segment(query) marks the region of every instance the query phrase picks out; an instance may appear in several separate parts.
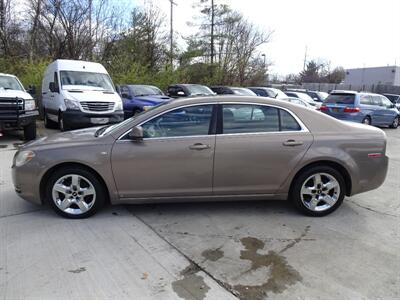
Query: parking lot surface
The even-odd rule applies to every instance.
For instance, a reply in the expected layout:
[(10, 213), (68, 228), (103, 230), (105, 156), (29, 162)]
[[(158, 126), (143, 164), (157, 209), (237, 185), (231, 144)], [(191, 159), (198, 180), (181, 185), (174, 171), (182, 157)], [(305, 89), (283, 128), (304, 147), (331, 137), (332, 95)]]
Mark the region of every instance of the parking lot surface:
[[(385, 129), (388, 139), (389, 173), (383, 186), (374, 191), (347, 198), (342, 206), (331, 215), (321, 218), (306, 217), (296, 212), (289, 203), (276, 201), (201, 203), (186, 203), (118, 206), (108, 207), (89, 219), (69, 220), (59, 217), (47, 207), (36, 206), (22, 200), (15, 194), (11, 181), (10, 168), (13, 156), (20, 141), (17, 136), (8, 135), (0, 138), (0, 299), (251, 299), (400, 299), (400, 192), (399, 182), (400, 156), (400, 130)], [(58, 131), (44, 130), (40, 124), (39, 135), (53, 134)]]

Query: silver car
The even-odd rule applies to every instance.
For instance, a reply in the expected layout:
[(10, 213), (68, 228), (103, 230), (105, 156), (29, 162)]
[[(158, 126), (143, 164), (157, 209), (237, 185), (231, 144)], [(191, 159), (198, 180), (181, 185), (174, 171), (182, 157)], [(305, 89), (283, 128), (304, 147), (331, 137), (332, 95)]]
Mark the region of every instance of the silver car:
[(71, 218), (82, 218), (95, 214), (106, 202), (117, 203), (179, 202), (190, 200), (198, 201), (272, 199), (290, 200), (303, 213), (313, 216), (321, 216), (331, 213), (341, 205), (345, 196), (350, 196), (377, 188), (383, 183), (387, 173), (386, 136), (382, 130), (361, 124), (343, 122), (319, 112), (286, 102), (262, 97), (242, 97), (222, 96), (217, 98), (213, 97), (179, 99), (163, 104), (116, 125), (78, 130), (49, 136), (24, 145), (15, 155), (12, 167), (15, 190), (24, 199), (39, 204), (49, 203), (58, 214)]

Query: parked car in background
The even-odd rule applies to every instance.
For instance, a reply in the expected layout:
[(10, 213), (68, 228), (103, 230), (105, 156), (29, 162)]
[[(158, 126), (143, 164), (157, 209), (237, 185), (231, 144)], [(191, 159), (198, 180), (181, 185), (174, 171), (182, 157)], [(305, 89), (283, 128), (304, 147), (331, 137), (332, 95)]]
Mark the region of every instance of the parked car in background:
[(0, 73), (0, 132), (7, 130), (15, 130), (22, 129), (24, 132), (24, 140), (32, 140), (36, 138), (36, 119), (39, 115), (35, 100), (34, 100), (30, 94), (26, 92), (23, 86), (17, 77), (13, 75)]
[(154, 86), (148, 85), (119, 85), (119, 89), (121, 97), (123, 101), (123, 106), (124, 110), (125, 118), (128, 118), (138, 114), (149, 108), (162, 103), (171, 99), (173, 99), (167, 96), (158, 88)]
[(288, 92), (296, 92), (303, 93), (308, 95), (316, 102), (321, 102), (321, 103), (327, 98), (329, 94), (325, 92), (316, 91), (312, 90), (304, 89), (287, 89)]
[(384, 96), (390, 100), (394, 105), (395, 103), (396, 108), (399, 109), (400, 109), (400, 95), (396, 94), (383, 94), (383, 96)]
[(214, 92), (219, 95), (232, 95), (251, 96), (256, 96), (256, 94), (254, 92), (247, 88), (240, 87), (220, 86), (211, 86), (210, 89)]
[(251, 90), (258, 96), (259, 96), (281, 99), (289, 97), (283, 92), (280, 89), (268, 87), (249, 87), (247, 88)]
[(328, 97), (320, 108), (320, 111), (339, 119), (378, 126), (388, 126), (392, 128), (397, 128), (399, 124), (399, 112), (393, 103), (384, 96), (377, 94), (363, 92), (347, 91), (343, 91), (335, 90), (337, 91), (332, 91)]
[(12, 166), (13, 180), (16, 192), (24, 199), (38, 204), (49, 203), (56, 212), (64, 217), (75, 218), (89, 217), (99, 210), (106, 201), (113, 203), (142, 203), (193, 200), (252, 200), (261, 199), (290, 200), (303, 213), (314, 216), (322, 216), (331, 213), (341, 205), (345, 196), (350, 196), (377, 188), (383, 183), (387, 173), (386, 134), (378, 128), (339, 121), (320, 113), (287, 102), (258, 97), (221, 96), (221, 97), (201, 97), (171, 101), (115, 125), (84, 129), (48, 136), (35, 143), (23, 146), (16, 152)]
[(75, 60), (56, 60), (48, 66), (44, 74), (42, 85), (42, 102), (45, 126), (49, 128), (54, 128), (59, 127), (61, 131), (77, 128), (112, 123), (118, 123), (124, 119), (123, 107), (121, 98), (115, 90), (113, 83), (106, 69), (99, 63)]
[(291, 103), (306, 107), (312, 109), (317, 109), (317, 107), (310, 104), (306, 101), (302, 99), (298, 98), (290, 97), (286, 97), (288, 98), (279, 99), (279, 100), (291, 102)]
[(213, 91), (206, 86), (197, 84), (176, 84), (168, 86), (167, 90), (167, 94), (168, 96), (173, 98), (186, 97), (207, 96), (211, 96), (216, 95)]
[(318, 110), (321, 105), (321, 103), (315, 101), (308, 95), (304, 93), (300, 92), (285, 91), (285, 94), (290, 97), (299, 98), (305, 101), (311, 105), (317, 108)]

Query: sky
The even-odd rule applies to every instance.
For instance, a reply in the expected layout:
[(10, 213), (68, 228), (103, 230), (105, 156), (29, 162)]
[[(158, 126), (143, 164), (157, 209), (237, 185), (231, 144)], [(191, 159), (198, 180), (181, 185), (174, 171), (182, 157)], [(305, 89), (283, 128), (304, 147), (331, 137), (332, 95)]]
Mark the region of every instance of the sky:
[[(283, 75), (302, 71), (306, 47), (308, 60), (315, 59), (331, 62), (331, 67), (341, 66), (348, 68), (382, 66), (400, 64), (400, 0), (256, 0), (214, 0), (215, 4), (228, 4), (234, 9), (239, 11), (262, 30), (273, 31), (271, 41), (259, 49), (261, 53), (265, 53), (267, 60), (271, 63), (270, 72)], [(174, 31), (178, 34), (186, 36), (191, 34), (194, 29), (186, 24), (199, 12), (191, 6), (196, 0), (173, 0), (177, 4), (174, 8)], [(169, 18), (170, 4), (169, 0), (134, 0), (135, 5), (141, 5), (151, 2), (162, 10), (169, 25)]]

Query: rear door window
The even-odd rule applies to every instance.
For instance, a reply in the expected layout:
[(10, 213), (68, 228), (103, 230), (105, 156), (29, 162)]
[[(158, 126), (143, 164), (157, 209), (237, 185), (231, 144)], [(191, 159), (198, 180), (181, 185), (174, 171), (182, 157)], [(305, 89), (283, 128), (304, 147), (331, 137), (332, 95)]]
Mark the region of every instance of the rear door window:
[(371, 97), (369, 95), (365, 95), (363, 93), (360, 97), (360, 103), (366, 105), (371, 105), (372, 103)]
[(324, 103), (333, 104), (337, 104), (354, 105), (355, 98), (355, 94), (337, 93), (333, 94), (331, 94), (325, 99)]
[(372, 105), (377, 106), (382, 106), (383, 104), (382, 105), (382, 100), (380, 96), (371, 96), (372, 100)]

